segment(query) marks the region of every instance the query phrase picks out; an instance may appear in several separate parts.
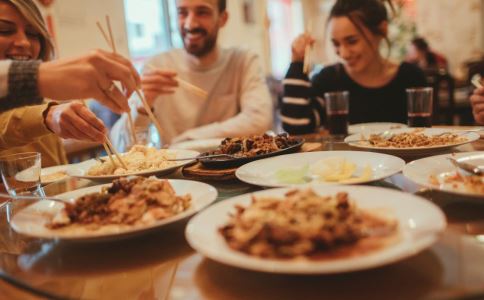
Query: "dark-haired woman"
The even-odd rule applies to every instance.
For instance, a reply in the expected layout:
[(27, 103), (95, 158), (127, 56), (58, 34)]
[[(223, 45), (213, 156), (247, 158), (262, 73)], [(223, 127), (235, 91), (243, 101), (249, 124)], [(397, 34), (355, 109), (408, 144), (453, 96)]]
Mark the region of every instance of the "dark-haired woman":
[(389, 43), (387, 36), (388, 26), (388, 15), (386, 7), (382, 1), (374, 0), (338, 0), (332, 8), (328, 21), (328, 31), (335, 50), (342, 62), (325, 67), (310, 80), (303, 72), (303, 62), (306, 45), (314, 43), (314, 39), (307, 34), (303, 34), (296, 38), (292, 45), (292, 61), (284, 82), (284, 95), (281, 111), (282, 127), (291, 134), (302, 134), (316, 131), (323, 124), (325, 119), (324, 100), (323, 96), (325, 92), (340, 91), (349, 91), (350, 96), (349, 105), (349, 123), (380, 122), (394, 122), (407, 123), (406, 88), (426, 85), (424, 73), (416, 66), (408, 63), (396, 64), (388, 60), (380, 51), (380, 45), (384, 40)]

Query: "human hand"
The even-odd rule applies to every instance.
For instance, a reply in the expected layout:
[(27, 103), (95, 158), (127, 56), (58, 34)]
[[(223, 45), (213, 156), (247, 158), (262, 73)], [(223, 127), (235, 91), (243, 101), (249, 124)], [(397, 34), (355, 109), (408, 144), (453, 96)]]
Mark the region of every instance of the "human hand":
[(471, 97), (470, 96), (470, 100), (472, 107), (473, 115), (477, 123), (484, 124), (484, 88), (480, 87), (482, 88), (479, 88), (475, 89)]
[(167, 70), (155, 69), (157, 70), (151, 70), (142, 75), (141, 84), (142, 88), (145, 98), (150, 106), (152, 106), (155, 99), (160, 95), (167, 94), (171, 94), (175, 92), (175, 88), (178, 87), (178, 82), (176, 79), (177, 74), (175, 71)]
[(292, 54), (292, 62), (300, 62), (304, 61), (305, 54), (305, 50), (308, 45), (312, 47), (315, 42), (315, 39), (310, 35), (306, 33), (299, 35), (293, 42), (291, 46)]
[[(75, 58), (67, 59), (63, 59), (42, 63), (39, 68), (38, 83), (39, 91), (42, 96), (57, 100), (67, 100), (89, 98), (94, 98), (115, 112), (120, 113), (129, 111), (128, 98), (132, 93), (141, 83), (140, 77), (134, 67), (129, 60), (117, 54), (100, 50), (95, 50), (89, 54)], [(113, 81), (120, 81), (122, 85), (127, 91), (124, 95), (113, 83)]]
[(71, 102), (58, 105), (54, 105), (50, 107), (46, 115), (45, 122), (48, 128), (61, 138), (71, 138), (79, 140), (85, 140), (103, 143), (104, 141), (107, 130), (102, 121), (95, 116), (86, 106), (79, 102)]

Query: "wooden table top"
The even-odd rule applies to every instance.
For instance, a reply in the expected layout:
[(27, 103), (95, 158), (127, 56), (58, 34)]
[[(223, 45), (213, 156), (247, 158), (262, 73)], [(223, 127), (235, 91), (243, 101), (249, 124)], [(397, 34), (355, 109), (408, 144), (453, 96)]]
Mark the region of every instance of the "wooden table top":
[[(379, 268), (346, 274), (306, 276), (268, 274), (244, 270), (224, 265), (205, 258), (191, 249), (183, 237), (186, 220), (164, 227), (152, 233), (119, 241), (83, 243), (74, 243), (26, 238), (15, 233), (10, 227), (6, 218), (6, 205), (0, 207), (0, 277), (5, 280), (0, 282), (0, 299), (35, 299), (50, 298), (73, 299), (277, 299), (446, 299), (484, 297), (484, 202), (475, 199), (469, 200), (424, 190), (417, 193), (442, 208), (450, 224), (439, 241), (428, 249), (408, 259)], [(261, 189), (236, 181), (224, 182), (213, 182), (219, 193), (218, 201)], [(95, 184), (89, 181), (72, 179), (46, 186), (46, 192), (51, 195)], [(373, 185), (397, 187), (408, 192), (418, 191), (419, 187), (409, 182), (400, 173)], [(480, 140), (463, 148), (463, 151), (484, 150), (484, 141)], [(170, 289), (172, 274), (174, 283)]]

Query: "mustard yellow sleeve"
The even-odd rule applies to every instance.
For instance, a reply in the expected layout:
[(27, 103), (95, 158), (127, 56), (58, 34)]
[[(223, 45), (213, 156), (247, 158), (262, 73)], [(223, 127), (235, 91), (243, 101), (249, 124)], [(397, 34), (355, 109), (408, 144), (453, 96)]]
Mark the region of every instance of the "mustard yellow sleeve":
[(10, 147), (22, 146), (36, 141), (41, 137), (46, 135), (52, 133), (47, 127), (44, 121), (44, 113), (54, 102), (32, 106), (28, 106), (14, 109), (0, 113), (0, 149), (6, 149)]

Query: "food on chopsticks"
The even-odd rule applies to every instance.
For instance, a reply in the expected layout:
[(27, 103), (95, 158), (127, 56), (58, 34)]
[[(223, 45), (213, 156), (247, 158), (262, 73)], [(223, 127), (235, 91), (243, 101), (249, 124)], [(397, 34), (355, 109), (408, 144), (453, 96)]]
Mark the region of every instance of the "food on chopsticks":
[[(386, 238), (393, 236), (398, 232), (396, 220), (385, 218), (370, 214), (358, 208), (344, 191), (333, 195), (320, 196), (312, 190), (293, 190), (287, 193), (283, 199), (267, 197), (253, 198), (251, 204), (247, 207), (237, 206), (235, 214), (231, 215), (228, 223), (218, 229), (230, 248), (254, 256), (272, 258), (293, 258), (301, 256), (306, 257), (316, 256), (320, 253), (328, 252), (348, 246), (356, 246), (365, 239)], [(377, 231), (379, 236), (374, 235)]]
[(207, 153), (208, 155), (219, 154), (229, 154), (236, 157), (253, 157), (274, 152), (288, 148), (295, 145), (300, 144), (300, 140), (285, 134), (281, 134), (273, 136), (265, 134), (263, 135), (239, 138), (227, 138), (222, 141), (218, 148)]
[(441, 176), (431, 175), (429, 177), (429, 183), (436, 186), (443, 186), (449, 187), (453, 190), (460, 190), (480, 195), (484, 195), (484, 176), (472, 175), (464, 175), (457, 171), (443, 174), (439, 175)]
[(454, 133), (446, 133), (435, 135), (426, 135), (423, 131), (423, 129), (417, 129), (413, 131), (394, 134), (388, 137), (384, 134), (371, 134), (367, 140), (363, 137), (364, 141), (360, 142), (360, 144), (370, 145), (375, 147), (390, 148), (412, 148), (425, 147), (442, 146), (456, 144), (467, 141), (467, 138)]
[(341, 183), (356, 183), (368, 181), (372, 178), (373, 172), (369, 164), (360, 170), (355, 163), (341, 156), (334, 156), (319, 160), (310, 166), (306, 165), (301, 168), (283, 168), (276, 171), (275, 175), (278, 181), (278, 182), (290, 184), (299, 184), (311, 181), (315, 181)]
[(65, 207), (56, 214), (50, 223), (45, 226), (51, 229), (58, 229), (70, 226), (77, 225), (86, 227), (92, 230), (96, 230), (105, 225), (126, 225), (133, 226), (147, 224), (151, 224), (158, 220), (165, 219), (176, 215), (188, 209), (191, 205), (191, 195), (178, 196), (168, 180), (161, 180), (154, 177), (146, 178), (138, 177), (130, 180), (123, 178), (113, 181), (112, 185), (103, 189), (100, 193), (94, 193), (86, 195), (76, 199), (73, 203), (66, 202)]
[(159, 150), (152, 147), (148, 147), (143, 145), (134, 145), (129, 152), (125, 153), (122, 157), (127, 166), (127, 169), (119, 166), (114, 166), (110, 160), (100, 162), (93, 166), (88, 170), (87, 174), (91, 176), (116, 175), (122, 175), (135, 172), (153, 170), (166, 168), (177, 165), (177, 163), (173, 161), (169, 161), (166, 159), (175, 159), (176, 155), (172, 151), (163, 149)]

